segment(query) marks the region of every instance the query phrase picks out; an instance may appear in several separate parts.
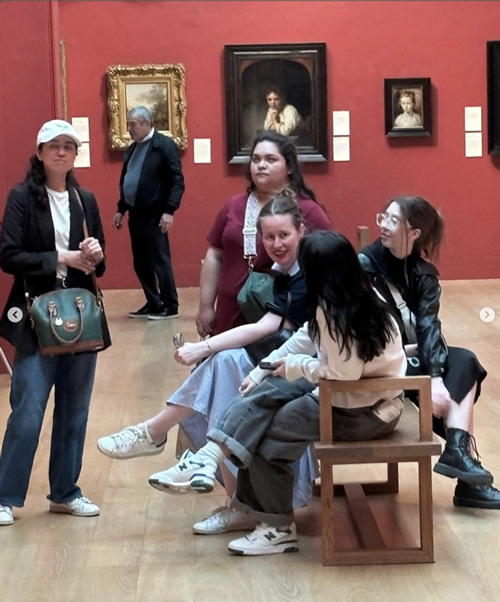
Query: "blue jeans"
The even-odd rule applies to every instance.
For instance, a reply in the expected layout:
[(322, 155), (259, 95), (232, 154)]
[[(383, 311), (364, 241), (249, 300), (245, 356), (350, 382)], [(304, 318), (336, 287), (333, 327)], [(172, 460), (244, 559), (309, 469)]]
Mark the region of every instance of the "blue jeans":
[(24, 505), (44, 416), (51, 389), (55, 387), (54, 407), (49, 470), (50, 493), (48, 499), (58, 503), (66, 502), (81, 496), (81, 489), (76, 485), (81, 469), (88, 414), (95, 374), (97, 353), (88, 353), (43, 357), (38, 351), (31, 355), (17, 349), (14, 362), (10, 396), (11, 412), (8, 420), (0, 460), (0, 504), (20, 507)]

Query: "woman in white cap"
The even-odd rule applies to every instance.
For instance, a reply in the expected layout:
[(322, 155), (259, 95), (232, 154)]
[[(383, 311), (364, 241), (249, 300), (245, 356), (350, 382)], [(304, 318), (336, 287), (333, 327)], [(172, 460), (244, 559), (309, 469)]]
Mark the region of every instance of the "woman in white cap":
[[(74, 127), (65, 121), (53, 120), (44, 124), (38, 133), (36, 154), (31, 157), (31, 165), (23, 182), (10, 191), (6, 205), (0, 242), (0, 263), (3, 271), (14, 276), (14, 283), (0, 322), (0, 334), (16, 348), (10, 395), (11, 412), (7, 425), (0, 458), (0, 526), (14, 523), (12, 508), (24, 505), (44, 415), (50, 392), (54, 386), (55, 396), (49, 469), (50, 493), (50, 511), (82, 516), (97, 516), (101, 510), (83, 495), (77, 483), (81, 468), (88, 413), (95, 375), (96, 352), (50, 356), (42, 356), (26, 310), (25, 291), (32, 297), (63, 287), (81, 287), (92, 290), (91, 272), (99, 276), (104, 272), (104, 236), (97, 204), (94, 194), (79, 188), (72, 170), (80, 142)], [(90, 236), (85, 237), (83, 226), (84, 214)], [(105, 332), (105, 346), (110, 345), (109, 334)]]

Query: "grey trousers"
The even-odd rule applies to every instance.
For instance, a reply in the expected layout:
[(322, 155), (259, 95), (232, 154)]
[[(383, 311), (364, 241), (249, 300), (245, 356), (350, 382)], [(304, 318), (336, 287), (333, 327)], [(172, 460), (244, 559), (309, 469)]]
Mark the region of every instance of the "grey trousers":
[[(245, 398), (236, 398), (222, 416), (217, 427), (209, 432), (207, 438), (225, 446), (230, 452), (230, 459), (239, 467), (236, 492), (232, 505), (240, 510), (254, 515), (257, 520), (276, 526), (285, 526), (293, 522), (293, 508), (292, 504), (294, 476), (291, 464), (303, 455), (311, 442), (319, 440), (319, 401), (311, 392), (316, 387), (305, 379), (289, 382), (282, 378), (268, 377)], [(389, 423), (384, 422), (373, 413), (378, 403), (373, 406), (353, 409), (333, 408), (333, 437), (338, 440), (367, 440), (381, 437), (392, 431), (400, 417)]]

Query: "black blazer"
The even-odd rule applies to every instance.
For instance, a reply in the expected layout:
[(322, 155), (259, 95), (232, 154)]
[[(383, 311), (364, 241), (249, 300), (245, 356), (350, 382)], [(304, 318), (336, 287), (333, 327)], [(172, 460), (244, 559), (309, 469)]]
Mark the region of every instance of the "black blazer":
[[(138, 186), (134, 211), (134, 217), (155, 218), (159, 220), (162, 214), (167, 213), (173, 215), (180, 205), (181, 200), (185, 187), (179, 152), (175, 143), (172, 139), (155, 131), (145, 157)], [(133, 143), (127, 151), (124, 157), (124, 162), (120, 179), (120, 199), (118, 203), (118, 212), (124, 215), (130, 207), (124, 200), (123, 185), (128, 163), (138, 143)]]
[[(38, 343), (27, 312), (24, 281), (31, 297), (54, 290), (57, 265), (54, 227), (48, 199), (43, 204), (33, 196), (25, 182), (10, 191), (5, 210), (0, 241), (0, 266), (3, 271), (14, 276), (14, 282), (0, 321), (0, 335), (10, 342), (14, 347), (30, 352), (38, 348)], [(92, 193), (79, 188), (88, 229), (89, 235), (98, 239), (103, 251), (105, 247), (104, 235), (96, 199)], [(74, 192), (71, 188), (69, 194), (70, 216), (70, 231), (69, 250), (78, 250), (80, 242), (84, 239), (82, 210)], [(92, 278), (81, 271), (68, 266), (68, 272), (66, 283), (68, 287), (81, 287), (93, 291)], [(8, 319), (7, 314), (11, 307), (18, 307), (23, 313), (22, 320), (16, 323)], [(96, 267), (96, 275), (101, 276), (105, 270), (105, 259)], [(109, 332), (105, 332), (105, 347), (110, 345)]]

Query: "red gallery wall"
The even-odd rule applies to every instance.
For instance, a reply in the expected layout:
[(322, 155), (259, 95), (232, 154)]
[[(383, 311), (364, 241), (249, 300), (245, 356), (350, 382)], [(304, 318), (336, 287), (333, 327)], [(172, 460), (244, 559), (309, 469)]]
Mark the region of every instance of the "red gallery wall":
[[(89, 116), (92, 168), (78, 170), (79, 181), (97, 194), (107, 235), (109, 266), (104, 283), (105, 288), (139, 287), (132, 270), (128, 231), (117, 232), (109, 226), (115, 210), (122, 154), (108, 150), (105, 71), (109, 64), (182, 63), (186, 66), (189, 146), (182, 156), (187, 188), (171, 237), (176, 278), (180, 286), (197, 285), (200, 261), (206, 250), (205, 236), (218, 209), (228, 197), (246, 187), (240, 166), (228, 166), (225, 151), (223, 44), (321, 41), (327, 43), (329, 162), (304, 165), (305, 176), (330, 214), (336, 227), (354, 241), (356, 224), (374, 224), (374, 215), (389, 196), (404, 193), (424, 195), (442, 210), (448, 226), (447, 245), (442, 256), (441, 271), (444, 278), (495, 278), (500, 276), (498, 256), (500, 165), (486, 153), (486, 41), (500, 39), (500, 2), (306, 2), (240, 1), (236, 2), (64, 1), (58, 3), (59, 37), (66, 41), (69, 116)], [(18, 131), (9, 120), (18, 95), (0, 107), (5, 136), (14, 147), (15, 163), (8, 156), (5, 167), (9, 186), (31, 142), (33, 122), (40, 123), (49, 103), (25, 92), (35, 70), (40, 70), (37, 80), (41, 86), (47, 71), (47, 49), (37, 43), (37, 36), (47, 37), (44, 2), (0, 3), (0, 19), (7, 11), (15, 17), (12, 29), (2, 26), (15, 41), (22, 24), (26, 41), (21, 50), (27, 73), (4, 57), (2, 64), (12, 81), (23, 88), (23, 116), (27, 114), (31, 126)], [(434, 133), (432, 139), (387, 139), (384, 133), (383, 78), (430, 77), (433, 83)], [(351, 162), (333, 164), (331, 154), (332, 110), (351, 111)], [(464, 155), (464, 106), (483, 106), (483, 158), (466, 159)], [(212, 163), (208, 165), (193, 163), (193, 138), (212, 139)], [(2, 54), (20, 52), (19, 44), (11, 46), (1, 37)]]
[[(28, 159), (35, 149), (37, 132), (41, 124), (52, 115), (54, 109), (52, 95), (52, 66), (50, 50), (51, 19), (49, 2), (1, 2), (0, 9), (0, 217), (2, 219), (5, 200), (10, 187), (23, 178), (29, 163)], [(0, 271), (0, 311), (2, 311), (10, 289), (12, 278)], [(2, 339), (0, 343), (11, 360), (13, 355), (12, 348)], [(5, 368), (0, 361), (0, 373)]]

